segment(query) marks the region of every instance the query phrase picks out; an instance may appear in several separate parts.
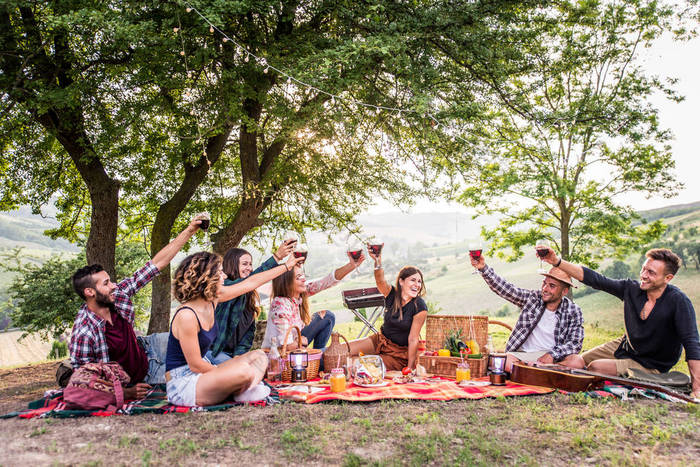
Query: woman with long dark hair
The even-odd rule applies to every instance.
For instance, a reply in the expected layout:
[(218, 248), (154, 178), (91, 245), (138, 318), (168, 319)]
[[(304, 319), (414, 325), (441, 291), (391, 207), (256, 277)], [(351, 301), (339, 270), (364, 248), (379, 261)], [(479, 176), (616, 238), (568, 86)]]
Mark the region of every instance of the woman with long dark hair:
[(182, 305), (175, 313), (171, 322), (166, 359), (166, 387), (168, 399), (173, 404), (184, 406), (203, 406), (217, 404), (232, 395), (236, 396), (251, 388), (256, 387), (263, 377), (267, 368), (267, 358), (263, 351), (253, 351), (224, 362), (220, 365), (214, 364), (204, 357), (217, 333), (214, 311), (218, 300), (228, 300), (249, 292), (282, 273), (295, 267), (300, 259), (292, 257), (285, 263), (230, 286), (224, 286), (224, 276), (220, 255), (208, 252), (200, 252), (189, 256), (180, 263), (173, 277), (173, 295)]
[[(353, 260), (348, 253), (349, 262), (321, 279), (307, 281), (303, 270), (299, 267), (284, 273), (272, 281), (273, 294), (270, 304), (267, 326), (262, 346), (266, 348), (270, 347), (273, 339), (281, 346), (288, 329), (293, 326), (299, 327), (302, 334), (303, 345), (307, 346), (313, 342), (313, 349), (324, 349), (327, 343), (335, 323), (335, 316), (330, 310), (323, 310), (311, 316), (308, 297), (337, 284), (341, 280), (360, 265), (365, 259), (363, 254), (358, 260)], [(296, 348), (295, 334), (290, 333), (287, 339), (288, 349)]]
[[(252, 347), (256, 326), (255, 321), (260, 313), (258, 293), (253, 290), (227, 301), (218, 304), (215, 311), (215, 318), (219, 332), (207, 354), (207, 358), (213, 363), (218, 364), (249, 351)], [(278, 263), (291, 254), (294, 248), (295, 240), (286, 240), (277, 250), (274, 254), (254, 270), (252, 256), (247, 250), (239, 248), (230, 248), (223, 257), (223, 270), (227, 277), (224, 282), (225, 286), (236, 284), (251, 276), (278, 266)]]
[(380, 355), (387, 370), (402, 370), (405, 366), (415, 370), (418, 358), (418, 347), (420, 332), (427, 316), (427, 306), (422, 297), (426, 294), (422, 272), (414, 266), (404, 266), (399, 272), (395, 285), (392, 286), (386, 281), (381, 263), (381, 252), (378, 254), (370, 253), (375, 262), (374, 274), (377, 288), (385, 297), (385, 303), (384, 322), (379, 333), (363, 339), (355, 340), (350, 342), (351, 355), (356, 355), (360, 353)]

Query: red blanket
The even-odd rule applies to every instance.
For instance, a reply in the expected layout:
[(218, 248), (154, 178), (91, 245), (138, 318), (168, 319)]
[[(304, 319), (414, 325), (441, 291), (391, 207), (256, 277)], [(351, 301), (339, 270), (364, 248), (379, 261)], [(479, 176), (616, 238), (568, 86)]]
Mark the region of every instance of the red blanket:
[(383, 399), (404, 399), (427, 400), (481, 399), (486, 397), (513, 396), (519, 396), (552, 393), (554, 389), (517, 384), (508, 381), (506, 386), (462, 387), (450, 380), (438, 381), (440, 382), (397, 384), (390, 381), (387, 386), (367, 388), (349, 384), (345, 391), (337, 393), (331, 392), (329, 388), (313, 393), (302, 393), (279, 389), (280, 398), (297, 398), (305, 397), (308, 404), (331, 400), (340, 400), (358, 402), (365, 402)]

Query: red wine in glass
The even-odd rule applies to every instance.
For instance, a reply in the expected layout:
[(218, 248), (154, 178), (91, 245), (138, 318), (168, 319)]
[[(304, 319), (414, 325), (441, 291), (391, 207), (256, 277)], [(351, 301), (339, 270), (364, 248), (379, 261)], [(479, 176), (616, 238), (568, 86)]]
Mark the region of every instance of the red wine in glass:
[(200, 222), (200, 227), (203, 231), (207, 231), (210, 225), (210, 219), (201, 219)]
[(383, 244), (369, 244), (368, 247), (369, 252), (370, 252), (375, 255), (380, 255), (383, 247)]
[(481, 257), (482, 251), (482, 249), (477, 249), (473, 250), (469, 250), (470, 257), (475, 260), (477, 260)]
[(355, 261), (359, 260), (362, 254), (362, 250), (360, 249), (356, 250), (349, 250), (348, 252), (352, 259)]
[(300, 258), (300, 257), (304, 258), (304, 262), (307, 257), (308, 253), (308, 251), (294, 251), (293, 253), (295, 258)]
[(538, 248), (540, 249), (536, 249), (537, 255), (541, 258), (542, 258), (546, 257), (549, 251), (547, 248)]

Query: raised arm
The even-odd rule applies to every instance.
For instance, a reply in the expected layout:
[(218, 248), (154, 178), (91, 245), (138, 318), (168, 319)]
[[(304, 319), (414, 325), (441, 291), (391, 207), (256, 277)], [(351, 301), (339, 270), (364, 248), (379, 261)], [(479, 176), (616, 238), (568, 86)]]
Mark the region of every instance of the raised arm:
[(374, 276), (377, 287), (380, 293), (386, 297), (388, 296), (391, 291), (391, 287), (389, 283), (385, 280), (384, 271), (381, 262), (381, 253), (375, 254), (370, 251), (369, 253), (370, 257), (374, 260)]
[(364, 262), (365, 258), (364, 253), (361, 253), (360, 257), (357, 261), (353, 260), (352, 256), (348, 253), (347, 254), (349, 260), (346, 264), (335, 270), (334, 277), (337, 281), (341, 280), (351, 272), (360, 266)]
[(508, 282), (496, 274), (494, 270), (486, 265), (484, 256), (482, 255), (477, 259), (470, 257), (471, 265), (478, 269), (486, 283), (493, 292), (517, 306), (522, 307), (526, 301), (534, 292), (530, 290), (519, 288)]
[(408, 338), (408, 367), (415, 370), (418, 359), (418, 347), (420, 336), (420, 332), (426, 320), (428, 313), (426, 309), (414, 315)]
[(584, 275), (583, 267), (579, 265), (568, 262), (557, 256), (553, 249), (548, 248), (548, 252), (547, 256), (542, 259), (548, 263), (561, 269), (568, 274), (573, 278), (583, 283)]
[(252, 274), (244, 280), (221, 288), (217, 298), (219, 302), (227, 301), (251, 291), (289, 270), (293, 270), (298, 263), (305, 259), (301, 257), (297, 258), (290, 256), (286, 262), (273, 268), (260, 272), (256, 274)]
[(152, 259), (153, 264), (160, 270), (161, 270), (167, 266), (190, 238), (195, 234), (200, 227), (202, 215), (197, 215), (181, 233), (167, 245), (158, 252)]

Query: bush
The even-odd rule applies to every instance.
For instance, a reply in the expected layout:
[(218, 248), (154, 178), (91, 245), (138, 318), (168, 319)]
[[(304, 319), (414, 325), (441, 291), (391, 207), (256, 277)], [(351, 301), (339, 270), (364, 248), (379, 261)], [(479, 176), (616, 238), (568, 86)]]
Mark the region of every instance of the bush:
[(52, 347), (48, 355), (47, 359), (60, 359), (65, 358), (68, 354), (68, 348), (67, 343), (59, 340), (53, 340)]
[[(367, 317), (366, 309), (365, 308), (361, 308), (354, 311), (366, 319)], [(360, 318), (355, 314), (353, 314), (353, 321), (358, 322), (362, 322)]]
[[(44, 337), (52, 336), (56, 338), (72, 325), (78, 310), (83, 302), (72, 288), (71, 277), (77, 269), (86, 265), (85, 252), (75, 256), (53, 255), (40, 265), (35, 258), (24, 256), (20, 247), (2, 255), (2, 268), (18, 274), (8, 289), (9, 299), (3, 311), (9, 311), (14, 326), (20, 327), (27, 333), (37, 332)], [(149, 256), (142, 245), (136, 244), (118, 245), (116, 256), (117, 277), (111, 279), (119, 280), (132, 274), (148, 260)], [(150, 307), (150, 295), (148, 288), (144, 288), (134, 297), (137, 319), (137, 323), (145, 318)]]

